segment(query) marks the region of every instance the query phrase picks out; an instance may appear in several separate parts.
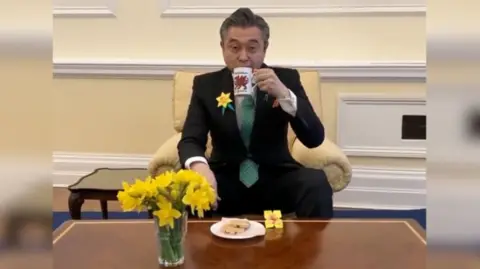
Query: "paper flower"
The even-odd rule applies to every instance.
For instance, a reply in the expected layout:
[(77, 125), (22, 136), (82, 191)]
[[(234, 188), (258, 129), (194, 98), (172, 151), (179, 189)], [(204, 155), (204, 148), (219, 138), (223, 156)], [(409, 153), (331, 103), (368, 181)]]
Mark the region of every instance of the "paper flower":
[(279, 228), (279, 229), (283, 228), (282, 214), (280, 210), (267, 210), (265, 211), (264, 212), (265, 222), (265, 226), (267, 229), (272, 228)]
[(217, 106), (222, 108), (222, 116), (225, 112), (225, 111), (227, 108), (232, 110), (233, 111), (234, 111), (234, 107), (232, 105), (232, 100), (230, 97), (230, 93), (223, 93), (222, 91), (221, 95), (216, 98), (218, 105)]

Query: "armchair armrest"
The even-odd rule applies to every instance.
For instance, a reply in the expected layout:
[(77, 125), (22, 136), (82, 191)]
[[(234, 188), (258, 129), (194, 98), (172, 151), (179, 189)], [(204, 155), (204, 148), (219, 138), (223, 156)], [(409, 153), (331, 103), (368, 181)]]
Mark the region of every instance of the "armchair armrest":
[(327, 139), (318, 147), (311, 149), (306, 147), (296, 138), (292, 148), (292, 157), (307, 168), (323, 169), (325, 171), (328, 180), (334, 192), (340, 191), (347, 187), (351, 180), (352, 173), (352, 169), (347, 157), (340, 149), (339, 147)]
[[(180, 163), (177, 146), (181, 138), (182, 133), (177, 133), (169, 139), (157, 150), (149, 164), (148, 169), (149, 173), (153, 176), (158, 175), (166, 171), (173, 170), (177, 170), (181, 169), (182, 165)], [(208, 138), (206, 154), (207, 160), (210, 156), (212, 147), (211, 146), (211, 138), (209, 134)]]
[(149, 173), (153, 176), (158, 175), (166, 171), (180, 169), (181, 167), (178, 154), (177, 145), (181, 138), (181, 133), (177, 133), (169, 139), (162, 145), (157, 150), (149, 164), (148, 169)]

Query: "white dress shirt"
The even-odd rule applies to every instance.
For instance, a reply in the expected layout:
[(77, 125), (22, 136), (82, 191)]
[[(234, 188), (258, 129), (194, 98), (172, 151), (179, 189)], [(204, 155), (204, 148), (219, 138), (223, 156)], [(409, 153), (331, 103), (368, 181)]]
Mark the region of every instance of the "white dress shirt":
[[(297, 98), (295, 94), (290, 90), (289, 91), (290, 96), (286, 98), (282, 99), (277, 99), (281, 108), (290, 115), (294, 117), (297, 111)], [(242, 116), (243, 114), (241, 110), (242, 108), (240, 104), (243, 101), (244, 97), (238, 95), (235, 99), (235, 110), (239, 129), (241, 128)], [(190, 165), (196, 162), (202, 162), (208, 164), (207, 160), (202, 156), (194, 156), (186, 160), (185, 167), (190, 170)], [(256, 91), (254, 91), (254, 100), (256, 100), (255, 95), (256, 97)], [(272, 96), (267, 98), (273, 98)]]

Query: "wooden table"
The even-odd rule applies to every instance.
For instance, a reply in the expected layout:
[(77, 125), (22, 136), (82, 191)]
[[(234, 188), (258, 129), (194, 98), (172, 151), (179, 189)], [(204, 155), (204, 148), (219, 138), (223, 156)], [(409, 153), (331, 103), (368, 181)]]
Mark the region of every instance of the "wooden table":
[[(416, 222), (409, 220), (367, 220), (339, 219), (328, 222), (312, 220), (285, 220), (284, 230), (267, 230), (267, 236), (243, 241), (224, 240), (213, 236), (208, 229), (216, 220), (189, 220), (185, 256), (185, 264), (180, 268), (191, 269), (246, 269), (314, 269), (318, 268), (327, 269), (425, 269), (426, 244), (425, 232)], [(54, 232), (53, 249), (55, 268), (82, 269), (129, 269), (133, 268), (158, 269), (153, 222), (149, 220), (130, 220), (120, 221), (106, 220), (104, 221), (74, 221), (66, 222)]]
[(82, 177), (76, 182), (68, 187), (70, 194), (68, 203), (69, 207), (69, 211), (72, 219), (77, 220), (81, 220), (81, 209), (85, 200), (96, 200), (100, 201), (102, 216), (104, 219), (108, 219), (108, 206), (107, 201), (116, 201), (118, 192), (122, 189), (122, 182), (125, 181), (131, 184), (138, 178), (143, 180), (145, 178), (149, 175), (147, 169), (141, 168), (98, 168), (91, 173)]

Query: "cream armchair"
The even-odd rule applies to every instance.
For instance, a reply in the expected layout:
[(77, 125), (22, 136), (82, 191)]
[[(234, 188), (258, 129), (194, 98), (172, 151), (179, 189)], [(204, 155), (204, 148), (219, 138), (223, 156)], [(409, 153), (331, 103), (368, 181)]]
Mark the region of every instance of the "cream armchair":
[[(327, 175), (328, 180), (335, 192), (342, 190), (348, 185), (351, 179), (351, 167), (347, 158), (339, 148), (329, 140), (325, 139), (324, 143), (319, 147), (311, 149), (306, 148), (296, 137), (293, 131), (290, 128), (288, 136), (289, 146), (293, 157), (300, 163), (307, 167), (311, 168), (324, 169)], [(164, 143), (156, 152), (149, 165), (149, 171), (152, 175), (156, 175), (168, 170), (177, 169), (181, 167), (177, 150), (177, 144), (181, 138), (181, 134), (186, 116), (191, 95), (193, 80), (194, 76), (200, 73), (188, 72), (177, 72), (174, 77), (173, 90), (173, 112), (174, 128), (177, 133)], [(315, 71), (302, 71), (300, 74), (302, 83), (313, 106), (317, 114), (321, 117), (320, 75)], [(206, 158), (210, 157), (211, 148), (210, 136), (207, 145)]]

